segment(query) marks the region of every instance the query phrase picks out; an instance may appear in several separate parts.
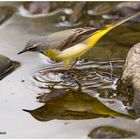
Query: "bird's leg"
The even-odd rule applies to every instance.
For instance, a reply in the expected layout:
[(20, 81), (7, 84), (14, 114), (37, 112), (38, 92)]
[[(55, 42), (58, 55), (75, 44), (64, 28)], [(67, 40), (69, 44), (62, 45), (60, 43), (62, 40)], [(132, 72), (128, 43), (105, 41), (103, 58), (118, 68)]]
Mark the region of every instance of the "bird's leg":
[(76, 59), (73, 64), (72, 63), (68, 69), (69, 70), (74, 66), (79, 59), (80, 58), (76, 58)]
[(65, 59), (65, 68), (68, 70), (71, 65), (70, 66), (71, 62), (71, 59), (67, 59), (66, 61)]
[(71, 61), (73, 60), (69, 59), (65, 60), (65, 67), (68, 71), (69, 70), (75, 65), (79, 58), (75, 58), (77, 59), (74, 61), (75, 62), (71, 64)]

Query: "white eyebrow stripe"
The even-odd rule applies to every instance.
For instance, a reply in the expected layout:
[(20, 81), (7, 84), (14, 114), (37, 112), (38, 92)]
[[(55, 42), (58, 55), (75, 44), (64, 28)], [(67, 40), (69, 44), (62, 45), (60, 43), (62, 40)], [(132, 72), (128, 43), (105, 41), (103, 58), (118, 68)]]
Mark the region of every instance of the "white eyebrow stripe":
[(29, 47), (28, 49), (34, 48), (40, 44), (42, 43), (37, 43), (35, 44), (34, 45)]

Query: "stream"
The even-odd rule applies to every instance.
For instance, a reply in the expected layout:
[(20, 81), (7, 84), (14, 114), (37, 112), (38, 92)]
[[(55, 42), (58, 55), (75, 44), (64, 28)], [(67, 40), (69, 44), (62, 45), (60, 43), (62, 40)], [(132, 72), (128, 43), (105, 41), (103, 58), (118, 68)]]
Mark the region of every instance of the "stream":
[[(7, 56), (13, 61), (19, 62), (19, 66), (15, 70), (4, 77), (0, 82), (0, 132), (6, 132), (6, 135), (0, 135), (0, 138), (72, 138), (89, 138), (89, 133), (94, 129), (98, 127), (107, 126), (123, 129), (129, 133), (133, 132), (132, 138), (140, 138), (139, 128), (140, 129), (140, 119), (129, 112), (129, 106), (123, 104), (121, 100), (118, 99), (115, 91), (117, 86), (116, 84), (121, 75), (126, 56), (128, 51), (134, 44), (138, 42), (140, 34), (140, 26), (139, 22), (132, 22), (124, 24), (110, 32), (97, 43), (95, 47), (81, 58), (77, 63), (75, 67), (69, 71), (64, 70), (63, 63), (55, 63), (45, 56), (36, 53), (30, 52), (19, 55), (17, 55), (25, 46), (28, 40), (40, 35), (47, 35), (54, 32), (70, 28), (88, 26), (92, 23), (95, 17), (94, 23), (97, 25), (98, 23), (103, 24), (108, 23), (113, 19), (109, 18), (109, 11), (105, 12), (108, 6), (110, 10), (119, 3), (117, 2), (112, 3), (110, 2), (106, 2), (105, 9), (102, 8), (101, 2), (94, 2), (96, 11), (93, 11), (89, 5), (88, 16), (84, 16), (82, 20), (72, 26), (67, 21), (63, 21), (67, 15), (70, 11), (70, 8), (66, 6), (64, 10), (59, 10), (47, 15), (33, 17), (28, 15), (23, 8), (23, 3), (13, 2), (11, 8), (13, 7), (17, 9), (12, 16), (5, 20), (0, 26), (0, 40), (1, 44), (0, 49), (0, 54)], [(87, 20), (91, 20), (90, 24), (87, 24)], [(100, 15), (96, 15), (99, 9)], [(100, 11), (100, 9), (104, 10), (105, 11)]]

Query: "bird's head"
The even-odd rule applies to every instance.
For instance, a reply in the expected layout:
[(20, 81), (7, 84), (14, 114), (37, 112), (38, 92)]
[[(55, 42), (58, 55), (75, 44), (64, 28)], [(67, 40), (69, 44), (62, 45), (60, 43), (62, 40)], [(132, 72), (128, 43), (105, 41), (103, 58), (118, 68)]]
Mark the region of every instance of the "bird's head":
[(44, 45), (42, 40), (32, 40), (28, 41), (24, 49), (17, 54), (19, 54), (30, 51), (31, 52), (36, 52), (43, 53), (43, 49)]

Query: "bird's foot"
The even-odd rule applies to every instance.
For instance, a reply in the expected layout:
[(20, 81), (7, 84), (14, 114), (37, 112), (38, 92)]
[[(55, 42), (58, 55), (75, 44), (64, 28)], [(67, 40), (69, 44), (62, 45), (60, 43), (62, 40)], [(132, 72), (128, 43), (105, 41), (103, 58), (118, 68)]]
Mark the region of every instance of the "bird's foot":
[(66, 65), (66, 69), (69, 70), (71, 70), (76, 63), (79, 59), (80, 58), (76, 58), (76, 60), (70, 65)]

